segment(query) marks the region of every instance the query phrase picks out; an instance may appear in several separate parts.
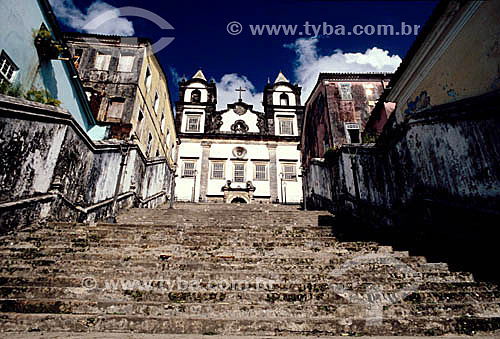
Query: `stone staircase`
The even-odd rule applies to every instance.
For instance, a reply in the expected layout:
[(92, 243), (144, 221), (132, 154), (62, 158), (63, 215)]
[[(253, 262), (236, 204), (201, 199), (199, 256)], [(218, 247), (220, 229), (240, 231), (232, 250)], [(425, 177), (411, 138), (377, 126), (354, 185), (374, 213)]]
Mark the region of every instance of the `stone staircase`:
[(449, 271), (445, 263), (427, 263), (425, 259), (370, 242), (340, 242), (333, 237), (334, 219), (325, 212), (300, 211), (296, 207), (267, 205), (178, 204), (175, 209), (131, 209), (120, 216), (117, 224), (51, 223), (31, 226), (0, 238), (0, 332), (110, 332), (262, 336), (285, 335), (385, 335), (497, 334), (500, 327), (500, 292), (496, 284), (476, 282), (470, 273)]

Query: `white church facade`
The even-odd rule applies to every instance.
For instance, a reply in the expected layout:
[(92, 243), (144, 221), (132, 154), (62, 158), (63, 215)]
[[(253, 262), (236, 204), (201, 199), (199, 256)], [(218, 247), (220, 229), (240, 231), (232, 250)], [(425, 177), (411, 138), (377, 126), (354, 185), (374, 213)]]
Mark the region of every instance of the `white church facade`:
[(184, 80), (179, 83), (179, 99), (176, 103), (176, 120), (180, 142), (178, 153), (176, 185), (176, 201), (238, 203), (301, 203), (303, 195), (299, 143), (304, 107), (300, 105), (300, 94), (301, 88), (290, 83), (280, 71), (274, 83), (268, 83), (265, 88), (263, 102), (264, 112), (254, 111), (253, 106), (244, 102), (241, 98), (241, 87), (239, 100), (221, 111), (216, 111), (217, 95), (215, 83), (207, 81), (200, 69), (190, 80)]

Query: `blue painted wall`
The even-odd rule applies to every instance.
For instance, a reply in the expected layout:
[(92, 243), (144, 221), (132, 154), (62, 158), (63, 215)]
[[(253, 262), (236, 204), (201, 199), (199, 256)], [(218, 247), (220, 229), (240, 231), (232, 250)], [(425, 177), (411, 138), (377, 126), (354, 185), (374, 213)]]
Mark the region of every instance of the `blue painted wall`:
[(52, 32), (59, 27), (52, 27), (39, 0), (24, 0), (10, 1), (1, 0), (0, 5), (0, 50), (4, 50), (9, 56), (19, 69), (15, 77), (14, 81), (19, 83), (25, 92), (33, 87), (46, 89), (50, 91), (51, 95), (61, 101), (61, 106), (69, 111), (78, 123), (89, 135), (93, 139), (104, 139), (106, 132), (106, 127), (97, 126), (86, 101), (84, 92), (77, 80), (72, 78), (69, 62), (60, 60), (40, 60), (33, 42), (33, 32), (39, 29), (42, 23)]

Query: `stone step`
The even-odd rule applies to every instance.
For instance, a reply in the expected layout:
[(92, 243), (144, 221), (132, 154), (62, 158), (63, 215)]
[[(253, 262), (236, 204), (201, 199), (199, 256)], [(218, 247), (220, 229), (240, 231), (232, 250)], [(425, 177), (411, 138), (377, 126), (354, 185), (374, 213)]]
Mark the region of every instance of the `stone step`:
[[(256, 272), (287, 272), (291, 269), (295, 272), (322, 272), (340, 275), (340, 274), (352, 277), (359, 276), (369, 276), (375, 274), (385, 274), (394, 277), (401, 275), (411, 275), (415, 272), (444, 272), (440, 266), (426, 264), (424, 259), (412, 257), (397, 258), (398, 264), (372, 263), (342, 268), (344, 260), (332, 259), (323, 262), (317, 261), (310, 263), (295, 262), (281, 258), (271, 261), (248, 260), (244, 258), (240, 260), (230, 258), (229, 260), (212, 260), (197, 258), (185, 258), (185, 260), (158, 260), (156, 267), (152, 268), (151, 265), (144, 266), (136, 266), (120, 264), (106, 267), (93, 264), (84, 267), (90, 272), (97, 272), (113, 270), (121, 271), (125, 273), (151, 271), (170, 271), (174, 270), (191, 271), (224, 271), (240, 270)], [(12, 272), (32, 269), (37, 269), (36, 264), (40, 264), (39, 269), (54, 269), (61, 273), (79, 270), (82, 266), (75, 265), (71, 262), (65, 261), (49, 266), (50, 261), (39, 260), (33, 263), (13, 264), (2, 267), (2, 271)], [(96, 263), (101, 261), (99, 257), (95, 257)]]
[[(0, 321), (0, 331), (4, 332), (15, 331), (107, 332), (149, 333), (162, 334), (184, 334), (235, 335), (243, 333), (247, 335), (319, 335), (358, 335), (366, 333), (367, 320), (362, 316), (347, 320), (343, 317), (313, 318), (306, 317), (296, 318), (286, 318), (261, 319), (252, 317), (241, 319), (229, 319), (190, 317), (181, 316), (177, 317), (162, 317), (131, 315), (105, 315), (39, 314), (4, 313)], [(467, 333), (484, 330), (493, 331), (500, 328), (500, 318), (459, 317), (455, 318), (417, 317), (397, 318), (384, 318), (381, 325), (368, 327), (371, 335), (442, 335), (450, 333)]]
[(203, 236), (211, 237), (236, 238), (236, 237), (265, 239), (270, 238), (276, 239), (301, 238), (310, 238), (321, 237), (328, 241), (335, 240), (328, 229), (321, 230), (291, 229), (264, 229), (260, 230), (238, 229), (213, 230), (207, 229), (198, 229), (166, 228), (161, 230), (155, 229), (148, 229), (144, 230), (128, 227), (117, 230), (109, 228), (96, 228), (64, 230), (53, 230), (39, 231), (35, 233), (29, 232), (24, 232), (9, 236), (0, 237), (0, 241), (5, 244), (11, 242), (28, 241), (40, 241), (52, 239), (70, 239), (84, 237), (95, 240), (106, 239), (110, 238), (115, 239), (139, 240), (145, 237), (152, 240), (163, 239), (168, 236), (198, 237)]
[[(96, 257), (90, 260), (72, 260), (66, 256), (40, 259), (0, 259), (0, 270), (14, 268), (18, 269), (27, 268), (58, 268), (67, 270), (78, 269), (85, 267), (93, 270), (108, 269), (122, 269), (142, 271), (147, 270), (165, 270), (170, 268), (174, 265), (230, 265), (234, 266), (243, 265), (261, 265), (262, 268), (267, 267), (278, 269), (284, 265), (294, 265), (298, 267), (305, 265), (322, 269), (339, 269), (344, 264), (356, 259), (347, 255), (339, 256), (311, 256), (295, 257), (279, 256), (271, 257), (249, 256), (240, 256), (229, 253), (222, 255), (210, 255), (202, 254), (190, 257), (172, 255), (165, 253), (151, 260), (144, 257), (140, 258), (128, 256), (117, 259), (110, 257), (101, 260)], [(391, 254), (390, 258), (401, 265), (405, 264), (419, 270), (421, 266), (425, 266), (425, 270), (437, 268), (439, 271), (446, 270), (446, 265), (430, 264), (426, 263), (425, 257), (410, 257)], [(353, 269), (359, 266), (365, 266), (369, 269), (381, 266), (397, 267), (391, 263), (361, 263)]]
[[(140, 237), (132, 244), (135, 246), (145, 244), (149, 247), (161, 247), (174, 244), (176, 245), (193, 246), (197, 245), (202, 246), (212, 246), (216, 245), (221, 246), (244, 247), (314, 247), (320, 245), (326, 247), (334, 246), (336, 239), (332, 237), (318, 237), (314, 238), (296, 237), (270, 238), (272, 237), (260, 238), (228, 237), (222, 238), (218, 236), (193, 236), (185, 237), (182, 235), (164, 237), (163, 239), (150, 239), (147, 237)], [(27, 248), (32, 247), (52, 247), (77, 246), (122, 247), (131, 244), (131, 240), (127, 239), (113, 238), (95, 239), (91, 237), (80, 237), (69, 240), (55, 239), (44, 240), (40, 243), (18, 241), (8, 245), (4, 248), (19, 247)]]
[[(427, 259), (372, 242), (341, 242), (331, 235), (336, 223), (328, 212), (301, 212), (296, 206), (204, 204), (177, 204), (175, 209), (130, 209), (119, 215), (117, 224), (102, 223), (92, 224), (57, 222), (33, 225), (0, 238), (0, 332), (39, 330), (83, 332), (136, 332), (165, 334), (304, 335), (424, 335), (469, 334), (473, 331), (496, 331), (500, 326), (500, 294), (497, 284), (475, 282), (470, 272), (450, 272), (445, 263), (427, 263)], [(383, 318), (381, 323), (373, 324), (376, 309)]]
[[(0, 299), (0, 312), (29, 313), (76, 314), (83, 314), (102, 315), (106, 314), (117, 315), (139, 315), (161, 317), (169, 316), (174, 317), (178, 316), (232, 319), (245, 318), (258, 318), (267, 319), (288, 317), (293, 318), (300, 318), (307, 314), (311, 317), (318, 318), (334, 317), (341, 315), (347, 318), (354, 318), (358, 315), (366, 313), (366, 305), (362, 304), (288, 304), (280, 305), (256, 303), (240, 303), (234, 304), (222, 302), (206, 303), (188, 303), (142, 302), (141, 301), (131, 302), (97, 301), (49, 299)], [(460, 303), (443, 303), (437, 307), (435, 303), (425, 304), (415, 304), (403, 302), (386, 305), (382, 308), (382, 316), (388, 318), (394, 318), (401, 315), (413, 317), (461, 317), (482, 316), (486, 315), (500, 317), (500, 304), (490, 302)]]
[[(259, 285), (259, 289), (253, 291), (251, 284), (247, 291), (243, 285), (227, 281), (205, 287), (187, 283), (179, 286), (164, 284), (160, 286), (143, 285), (143, 282), (129, 282), (126, 286), (116, 281), (113, 285), (109, 280), (106, 288), (99, 287), (90, 289), (82, 287), (88, 283), (75, 279), (74, 286), (69, 286), (69, 281), (63, 286), (40, 282), (41, 287), (35, 284), (25, 285), (21, 282), (10, 286), (0, 286), (1, 298), (18, 299), (30, 298), (35, 299), (53, 298), (58, 299), (73, 299), (95, 301), (145, 301), (181, 303), (219, 302), (238, 303), (244, 302), (249, 303), (285, 304), (292, 303), (299, 303), (303, 304), (320, 303), (345, 304), (352, 300), (359, 302), (367, 295), (366, 288), (352, 291), (339, 290), (339, 284), (331, 288), (327, 285), (319, 286), (313, 291), (304, 291), (274, 290), (275, 285), (268, 283)], [(393, 290), (384, 290), (381, 285), (383, 292), (374, 295), (387, 303), (395, 303), (404, 300), (409, 303), (419, 304), (424, 303), (456, 303), (489, 302), (500, 303), (500, 294), (497, 290), (455, 291), (451, 290), (431, 291), (416, 290), (410, 294), (402, 294), (401, 289)], [(98, 287), (105, 284), (98, 282)]]
[(150, 248), (147, 243), (141, 244), (131, 244), (125, 247), (121, 247), (119, 250), (115, 247), (88, 246), (87, 242), (81, 241), (76, 241), (70, 246), (62, 244), (50, 247), (36, 247), (30, 243), (24, 246), (16, 245), (3, 246), (0, 250), (0, 257), (7, 258), (23, 258), (28, 259), (54, 255), (58, 255), (74, 253), (82, 253), (86, 255), (93, 254), (111, 254), (115, 253), (123, 255), (134, 256), (152, 255), (157, 257), (162, 254), (178, 253), (183, 254), (199, 252), (216, 255), (236, 254), (241, 253), (247, 256), (258, 255), (265, 256), (275, 256), (280, 254), (284, 255), (298, 253), (304, 254), (331, 255), (338, 255), (347, 254), (351, 256), (355, 251), (360, 255), (377, 252), (378, 253), (391, 253), (391, 249), (382, 249), (375, 244), (365, 243), (352, 244), (342, 243), (332, 243), (327, 246), (311, 242), (302, 246), (295, 244), (286, 245), (286, 244), (271, 245), (267, 246), (257, 243), (251, 247), (245, 247), (219, 244), (205, 245), (196, 244), (182, 245), (173, 243), (159, 247), (155, 246)]
[(456, 291), (495, 291), (498, 287), (493, 284), (475, 282), (461, 279), (459, 274), (450, 274), (446, 277), (429, 274), (423, 274), (415, 276), (410, 275), (397, 277), (381, 274), (373, 274), (361, 279), (359, 275), (354, 277), (347, 274), (337, 277), (322, 273), (314, 274), (309, 273), (303, 274), (280, 274), (271, 271), (266, 273), (257, 272), (253, 273), (246, 271), (223, 271), (219, 272), (213, 271), (208, 272), (194, 271), (190, 273), (183, 271), (170, 271), (158, 272), (150, 271), (142, 273), (134, 272), (121, 272), (114, 270), (107, 272), (86, 272), (74, 274), (41, 273), (35, 276), (16, 274), (0, 276), (0, 286), (34, 286), (77, 287), (84, 286), (85, 280), (91, 279), (96, 286), (104, 288), (109, 280), (118, 282), (137, 280), (142, 283), (147, 282), (153, 286), (161, 288), (167, 287), (183, 286), (187, 283), (209, 289), (214, 282), (225, 283), (229, 282), (239, 286), (231, 286), (227, 289), (238, 289), (241, 284), (248, 287), (253, 287), (268, 284), (279, 290), (290, 291), (322, 291), (329, 287), (336, 286), (355, 291), (365, 291), (367, 287), (376, 285), (384, 290), (396, 290), (406, 287), (410, 284), (416, 286), (421, 290), (439, 291), (449, 289)]

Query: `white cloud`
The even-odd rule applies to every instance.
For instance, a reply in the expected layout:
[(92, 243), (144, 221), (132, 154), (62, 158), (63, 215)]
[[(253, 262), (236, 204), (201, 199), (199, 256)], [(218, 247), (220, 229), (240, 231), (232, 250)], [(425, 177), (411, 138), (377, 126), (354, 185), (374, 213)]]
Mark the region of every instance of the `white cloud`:
[[(91, 4), (86, 10), (86, 12), (82, 11), (75, 6), (73, 0), (49, 0), (58, 19), (62, 21), (66, 25), (80, 31), (84, 31), (88, 33), (95, 33), (109, 35), (113, 35), (130, 36), (134, 35), (134, 29), (131, 21), (123, 17), (119, 17), (120, 14), (119, 9), (99, 0)], [(94, 29), (87, 29), (86, 25), (94, 19), (102, 15), (99, 21), (103, 23)]]
[(263, 99), (263, 92), (256, 91), (255, 87), (247, 77), (243, 75), (241, 76), (235, 73), (223, 75), (220, 81), (216, 82), (217, 90), (217, 110), (227, 109), (226, 105), (238, 101), (239, 93), (235, 90), (240, 87), (240, 86), (247, 91), (242, 92), (242, 100), (246, 103), (252, 104), (255, 111), (263, 111), (262, 101)]
[(317, 48), (318, 38), (302, 38), (295, 41), (295, 43), (285, 45), (285, 47), (295, 50), (297, 57), (297, 64), (295, 70), (295, 76), (297, 81), (303, 88), (303, 103), (307, 99), (317, 81), (318, 76), (320, 72), (351, 72), (355, 73), (366, 72), (394, 72), (402, 60), (398, 55), (389, 55), (389, 51), (374, 47), (368, 49), (363, 53), (344, 53), (341, 49), (334, 50), (332, 55), (319, 55)]

